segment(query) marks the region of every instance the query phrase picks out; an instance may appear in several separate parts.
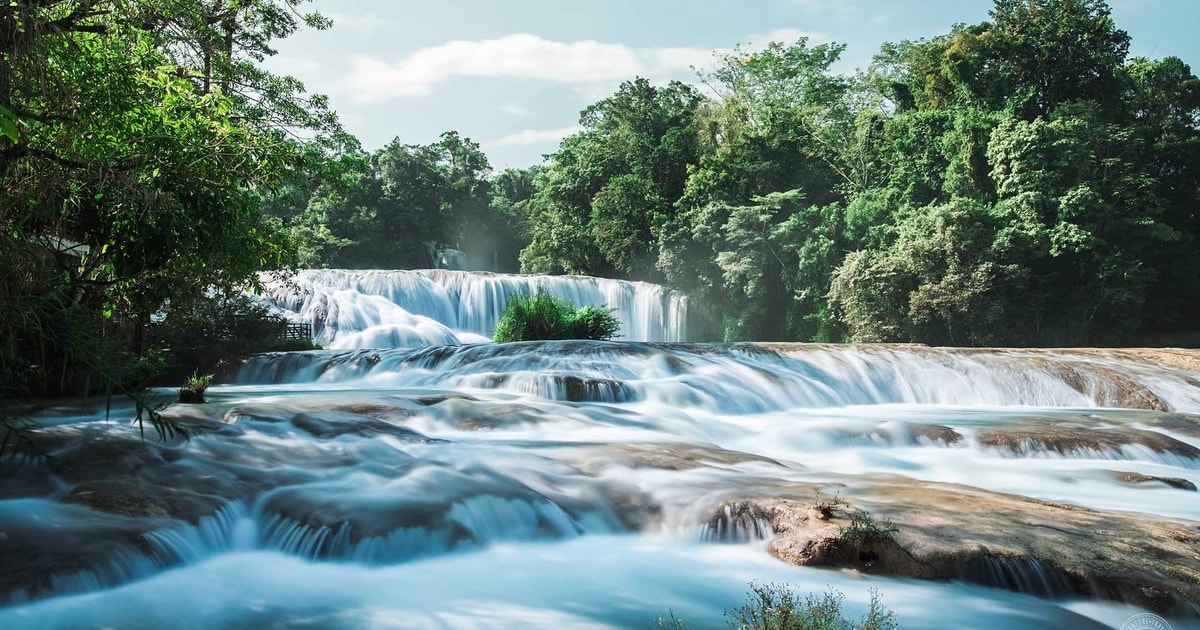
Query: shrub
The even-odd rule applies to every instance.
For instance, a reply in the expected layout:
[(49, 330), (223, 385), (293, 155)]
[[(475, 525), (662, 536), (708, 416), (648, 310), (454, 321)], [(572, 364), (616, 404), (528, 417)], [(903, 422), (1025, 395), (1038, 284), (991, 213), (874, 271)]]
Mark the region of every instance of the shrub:
[(238, 292), (216, 292), (207, 294), (175, 298), (163, 311), (166, 317), (150, 326), (147, 333), (152, 347), (167, 354), (169, 361), (158, 383), (165, 384), (187, 378), (186, 370), (195, 367), (201, 371), (218, 373), (251, 354), (278, 350), (313, 349), (311, 342), (285, 340), (287, 320), (264, 304)]
[[(786, 585), (752, 583), (746, 604), (725, 612), (730, 628), (737, 630), (898, 630), (893, 613), (883, 606), (878, 591), (872, 588), (868, 615), (857, 620), (846, 617), (842, 609), (844, 594), (831, 590), (819, 595), (810, 594), (803, 597)], [(669, 618), (657, 618), (656, 628), (668, 630), (685, 630), (684, 624), (672, 612)]]
[(493, 339), (498, 342), (568, 339), (608, 340), (614, 337), (619, 329), (621, 323), (612, 314), (612, 309), (591, 306), (577, 307), (567, 300), (555, 297), (544, 290), (540, 290), (532, 296), (519, 296), (510, 300), (493, 333)]
[(898, 529), (894, 522), (887, 518), (877, 521), (870, 513), (856, 508), (849, 513), (850, 525), (839, 528), (839, 534), (842, 540), (867, 543), (880, 543), (893, 540)]

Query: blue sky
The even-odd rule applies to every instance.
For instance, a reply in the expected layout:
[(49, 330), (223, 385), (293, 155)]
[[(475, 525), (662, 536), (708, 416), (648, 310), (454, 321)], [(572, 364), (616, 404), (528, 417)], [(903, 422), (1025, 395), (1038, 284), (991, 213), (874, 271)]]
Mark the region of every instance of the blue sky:
[[(575, 128), (581, 108), (613, 92), (621, 81), (641, 75), (659, 82), (696, 79), (691, 67), (709, 63), (713, 51), (808, 36), (813, 43), (833, 41), (848, 45), (838, 70), (848, 73), (867, 64), (883, 42), (929, 37), (944, 33), (954, 24), (985, 21), (992, 0), (318, 0), (311, 5), (335, 21), (332, 30), (301, 32), (278, 44), (279, 55), (269, 61), (269, 68), (302, 79), (310, 91), (329, 95), (345, 126), (372, 150), (397, 137), (404, 143), (429, 143), (445, 130), (456, 130), (481, 144), (495, 169), (536, 164)], [(1110, 0), (1116, 23), (1133, 37), (1132, 55), (1158, 58), (1176, 55), (1200, 72), (1200, 0)]]

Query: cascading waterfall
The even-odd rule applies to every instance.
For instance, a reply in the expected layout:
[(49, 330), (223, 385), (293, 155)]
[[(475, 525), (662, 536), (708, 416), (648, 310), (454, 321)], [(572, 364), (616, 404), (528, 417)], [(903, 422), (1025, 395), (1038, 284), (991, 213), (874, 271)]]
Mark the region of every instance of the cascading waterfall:
[[(188, 440), (142, 441), (136, 429), (107, 419), (133, 415), (132, 408), (72, 407), (41, 409), (33, 441), (54, 459), (0, 459), (0, 628), (162, 627), (185, 617), (193, 627), (653, 627), (655, 617), (673, 611), (693, 628), (724, 628), (723, 609), (741, 604), (749, 581), (788, 582), (805, 593), (834, 587), (845, 593), (849, 615), (862, 614), (875, 587), (904, 628), (1114, 628), (1148, 608), (1168, 616), (1174, 628), (1197, 626), (1195, 534), (1200, 512), (1200, 374), (1134, 353), (954, 350), (904, 346), (840, 346), (565, 341), (334, 350), (264, 355), (250, 360), (231, 383), (212, 386), (205, 405), (173, 405), (162, 412), (189, 431)], [(901, 557), (933, 547), (944, 572), (924, 582), (793, 566), (770, 557), (806, 548), (799, 536), (812, 527), (818, 542), (850, 522), (851, 507), (896, 518)], [(404, 276), (428, 295), (461, 295), (473, 277), (439, 272)], [(346, 321), (358, 321), (352, 305), (314, 291)], [(887, 549), (852, 549), (851, 561), (885, 562)], [(457, 304), (439, 316), (462, 325)]]
[(621, 323), (620, 338), (627, 341), (686, 341), (687, 297), (654, 284), (578, 276), (521, 275), (439, 270), (388, 271), (306, 270), (283, 280), (264, 273), (265, 296), (291, 320), (313, 323), (317, 342), (326, 348), (379, 348), (451, 345), (488, 341), (510, 298), (543, 290), (578, 305), (609, 306)]

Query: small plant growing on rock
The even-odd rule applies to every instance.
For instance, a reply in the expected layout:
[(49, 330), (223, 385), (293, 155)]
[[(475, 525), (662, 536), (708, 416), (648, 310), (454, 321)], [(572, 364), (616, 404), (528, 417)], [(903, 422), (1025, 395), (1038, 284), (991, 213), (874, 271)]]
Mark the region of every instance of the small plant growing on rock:
[(201, 403), (205, 402), (205, 393), (214, 377), (213, 374), (200, 375), (197, 371), (194, 371), (185, 381), (180, 390), (179, 399), (180, 403)]
[(899, 530), (893, 521), (885, 518), (878, 521), (868, 512), (860, 509), (854, 509), (849, 512), (850, 525), (839, 528), (839, 537), (845, 541), (867, 543), (875, 543), (891, 541)]
[(828, 520), (834, 517), (838, 511), (846, 509), (848, 505), (844, 499), (838, 494), (833, 495), (833, 497), (825, 497), (818, 491), (815, 495), (812, 509), (817, 512), (818, 517), (822, 520)]

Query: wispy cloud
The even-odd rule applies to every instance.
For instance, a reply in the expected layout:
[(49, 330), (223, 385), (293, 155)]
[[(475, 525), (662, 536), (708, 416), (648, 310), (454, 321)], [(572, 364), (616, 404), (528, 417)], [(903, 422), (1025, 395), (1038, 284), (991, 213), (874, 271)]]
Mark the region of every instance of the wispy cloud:
[(530, 114), (530, 111), (525, 107), (519, 104), (513, 103), (502, 105), (501, 110), (503, 113), (515, 116), (526, 116)]
[(483, 77), (536, 80), (580, 86), (617, 81), (639, 76), (658, 78), (677, 75), (711, 58), (711, 50), (704, 48), (670, 47), (656, 48), (636, 48), (621, 44), (592, 41), (560, 42), (522, 33), (482, 41), (457, 41), (421, 49), (396, 62), (388, 62), (374, 57), (362, 56), (354, 58), (352, 70), (346, 80), (347, 86), (362, 102), (426, 96), (439, 84), (457, 77)]
[(322, 11), (322, 14), (333, 22), (333, 28), (339, 31), (347, 31), (362, 34), (371, 33), (388, 23), (388, 20), (375, 13), (357, 14), (352, 14), (335, 11)]
[(832, 38), (827, 34), (794, 28), (781, 28), (762, 33), (756, 33), (745, 38), (747, 44), (753, 49), (764, 48), (772, 42), (787, 44), (794, 43), (801, 38), (807, 38), (810, 45), (831, 42)]
[(483, 143), (487, 147), (491, 148), (509, 146), (523, 146), (545, 144), (556, 144), (566, 137), (582, 130), (581, 126), (576, 125), (557, 129), (546, 129), (542, 130), (528, 129), (515, 133), (507, 135), (495, 140)]

